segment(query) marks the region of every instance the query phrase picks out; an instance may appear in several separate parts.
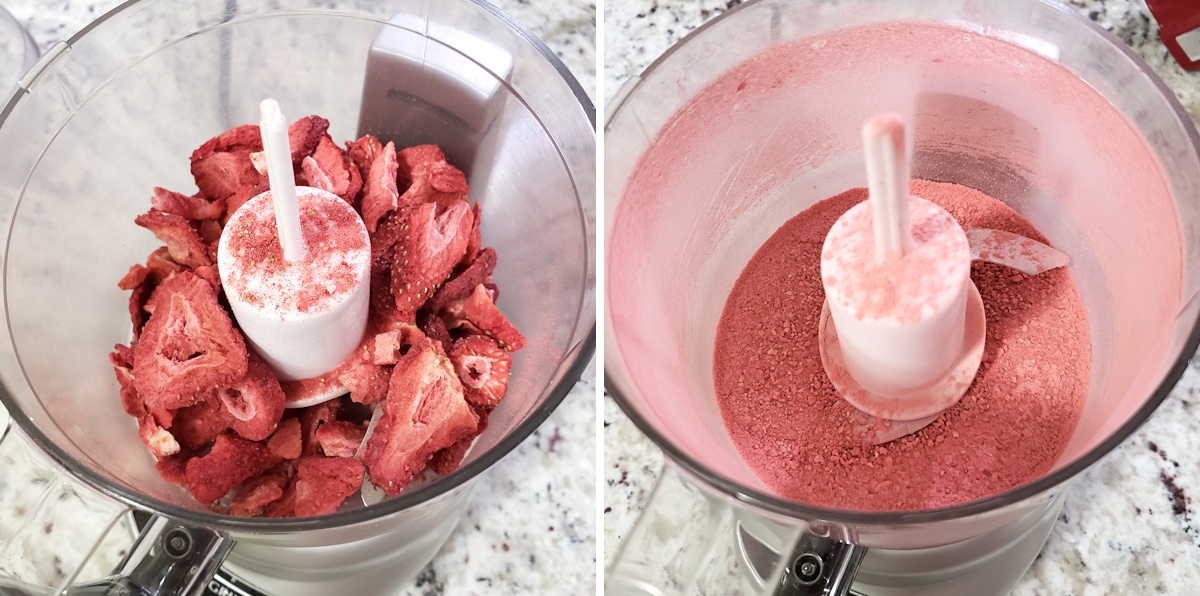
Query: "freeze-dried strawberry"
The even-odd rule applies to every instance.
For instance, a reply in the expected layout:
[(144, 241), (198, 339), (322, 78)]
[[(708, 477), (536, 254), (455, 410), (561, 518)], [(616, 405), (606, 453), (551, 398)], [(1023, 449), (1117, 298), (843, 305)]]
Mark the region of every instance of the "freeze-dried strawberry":
[(497, 261), (495, 250), (489, 247), (481, 251), (478, 256), (468, 267), (441, 286), (429, 302), (429, 307), (434, 310), (440, 310), (455, 301), (465, 298), (471, 294), (475, 287), (488, 281), (494, 271)]
[(197, 228), (198, 234), (203, 242), (209, 246), (210, 254), (215, 254), (215, 250), (214, 246), (219, 242), (223, 227), (219, 221), (220, 218), (224, 216), (224, 202), (222, 202), (222, 213), (215, 219), (201, 221)]
[(141, 417), (139, 421), (139, 437), (157, 459), (161, 459), (179, 453), (181, 449), (180, 445), (172, 434), (157, 423), (153, 416), (148, 414)]
[(180, 453), (156, 461), (155, 466), (161, 477), (168, 482), (175, 484), (184, 485), (187, 483), (185, 472), (186, 465), (190, 457), (184, 454)]
[(208, 283), (215, 293), (220, 293), (221, 289), (221, 285), (219, 273), (215, 266), (201, 266), (194, 269), (194, 274), (196, 275)]
[(261, 151), (263, 148), (260, 129), (258, 125), (249, 124), (234, 127), (207, 141), (192, 153), (190, 160), (194, 163), (219, 152), (238, 151)]
[(472, 227), (468, 242), (467, 248), (463, 258), (461, 264), (468, 265), (476, 260), (482, 249), (481, 227), (481, 204), (477, 201), (472, 207)]
[(400, 356), (400, 351), (404, 348), (412, 345), (420, 339), (425, 337), (424, 333), (413, 324), (399, 324), (394, 328), (374, 336), (372, 356), (372, 363), (381, 366), (396, 364)]
[(285, 409), (286, 399), (279, 382), (272, 372), (256, 353), (249, 350), (247, 372), (243, 377), (232, 383), (217, 390), (216, 396), (232, 419), (231, 426), (234, 431), (244, 438), (255, 441), (265, 439), (274, 432)]
[(278, 457), (285, 459), (295, 459), (301, 457), (303, 446), (300, 419), (293, 417), (282, 419), (276, 430), (269, 439), (267, 445), (269, 450)]
[(458, 169), (448, 164), (442, 151), (435, 145), (420, 145), (404, 149), (397, 154), (399, 180), (404, 182), (406, 189), (398, 201), (400, 207), (409, 207), (428, 202), (448, 203), (454, 200), (464, 198), (468, 191), (466, 176)]
[(193, 228), (180, 216), (152, 209), (134, 219), (136, 224), (149, 230), (166, 245), (171, 258), (176, 262), (186, 267), (193, 268), (205, 265), (212, 265), (207, 247)]
[(322, 137), (313, 155), (304, 158), (301, 164), (301, 170), (307, 185), (333, 193), (352, 205), (362, 187), (362, 179), (359, 170), (350, 161), (343, 150), (333, 143), (332, 139), (327, 135)]
[(150, 275), (150, 269), (140, 264), (134, 264), (122, 278), (118, 282), (118, 287), (123, 290), (132, 290), (143, 284)]
[(396, 246), (405, 230), (406, 221), (403, 212), (392, 212), (383, 218), (378, 225), (374, 233), (370, 234), (371, 244), (372, 274), (383, 272), (390, 273), (395, 257)]
[(361, 203), (361, 215), (368, 232), (375, 232), (380, 219), (397, 208), (398, 193), (397, 186), (397, 162), (394, 144), (389, 142), (375, 157), (363, 178), (364, 193)]
[(169, 248), (165, 246), (156, 249), (149, 255), (146, 262), (146, 266), (150, 271), (150, 277), (159, 281), (165, 279), (171, 275), (185, 269), (185, 267), (171, 257)]
[(256, 184), (240, 186), (226, 201), (226, 211), (223, 217), (223, 221), (227, 222), (239, 208), (251, 199), (255, 197), (269, 189), (269, 184), (265, 179)]
[(353, 164), (360, 172), (362, 178), (365, 183), (369, 169), (376, 157), (383, 149), (382, 143), (375, 137), (371, 135), (366, 135), (355, 141), (346, 141), (346, 147), (347, 155)]
[(450, 446), (435, 453), (429, 460), (429, 468), (442, 477), (448, 475), (459, 467), (465, 455), (472, 445), (477, 437), (485, 431), (488, 425), (488, 419), (490, 415), (490, 410), (477, 408), (475, 410), (480, 420), (477, 430), (468, 436), (461, 439)]
[(210, 397), (196, 404), (174, 411), (174, 420), (171, 426), (172, 433), (183, 448), (189, 451), (199, 451), (210, 445), (220, 434), (228, 430), (232, 423), (232, 419), (215, 397)]
[(288, 484), (284, 487), (283, 494), (276, 500), (266, 505), (262, 513), (263, 517), (273, 518), (294, 517), (296, 513), (297, 478), (293, 475)]
[(322, 457), (318, 456), (301, 459), (297, 473), (295, 509), (296, 516), (311, 516), (327, 514), (335, 512), (343, 501), (359, 489), (363, 480), (363, 466), (358, 460), (348, 457)]
[(356, 403), (369, 404), (382, 400), (387, 394), (391, 368), (373, 364), (371, 353), (360, 348), (337, 372), (337, 378), (350, 392), (351, 400)]
[(490, 408), (496, 406), (505, 395), (509, 378), (512, 359), (510, 355), (499, 348), (493, 340), (477, 334), (458, 339), (449, 355), (459, 379), (463, 384), (467, 401), (476, 405)]
[(326, 133), (330, 124), (328, 120), (315, 115), (310, 115), (293, 122), (288, 129), (288, 134), (292, 160), (294, 167), (299, 166), (304, 158), (313, 154), (322, 138)]
[(158, 187), (154, 187), (151, 202), (153, 208), (166, 213), (177, 215), (190, 220), (217, 220), (225, 213), (225, 199), (208, 200), (203, 196), (190, 196)]
[(365, 435), (365, 427), (361, 425), (339, 420), (325, 423), (318, 428), (316, 436), (322, 452), (328, 457), (353, 457), (362, 442)]
[(186, 464), (185, 475), (189, 492), (200, 502), (206, 505), (212, 505), (244, 481), (258, 475), (277, 464), (279, 460), (269, 452), (264, 444), (247, 440), (229, 432), (218, 436), (211, 450), (204, 456), (191, 458)]
[(340, 400), (331, 400), (317, 405), (304, 408), (299, 415), (303, 449), (302, 456), (316, 455), (320, 453), (320, 446), (315, 434), (320, 426), (330, 421), (335, 420), (341, 408)]
[(382, 413), (372, 434), (360, 454), (369, 471), (373, 483), (390, 495), (398, 495), (424, 467), (432, 454), (453, 444), (476, 430), (479, 419), (464, 398), (462, 387), (449, 360), (432, 340), (426, 339), (413, 346), (395, 367)]
[(289, 481), (289, 476), (285, 473), (276, 468), (243, 482), (234, 495), (230, 504), (229, 515), (245, 517), (258, 515), (264, 507), (280, 499)]
[(444, 318), (448, 328), (453, 329), (468, 323), (494, 340), (502, 348), (509, 351), (515, 351), (524, 346), (526, 340), (495, 306), (484, 284), (479, 284), (469, 296), (451, 303), (444, 308)]
[(247, 351), (240, 333), (236, 331), (209, 283), (192, 273), (183, 270), (162, 282), (151, 297), (148, 308), (152, 313), (144, 328), (134, 352), (134, 376), (137, 393), (150, 407), (177, 408), (194, 404), (219, 387), (233, 382), (247, 373)]
[(412, 321), (415, 314), (433, 294), (439, 285), (445, 281), (464, 254), (469, 234), (471, 222), (469, 207), (465, 201), (460, 200), (435, 217), (437, 204), (427, 203), (404, 211), (401, 237), (396, 247), (391, 280), (391, 288), (401, 320)]
[(452, 348), (454, 340), (441, 317), (429, 310), (423, 310), (418, 313), (418, 319), (422, 332), (428, 337), (436, 341), (442, 345), (444, 351), (448, 353)]
[(203, 194), (213, 200), (228, 199), (244, 186), (256, 186), (264, 181), (264, 177), (254, 167), (250, 157), (252, 151), (248, 149), (237, 149), (232, 151), (214, 153), (207, 157), (191, 162), (191, 172), (197, 186)]
[(140, 418), (146, 415), (147, 411), (143, 402), (138, 396), (134, 385), (133, 366), (133, 349), (121, 344), (115, 344), (114, 351), (109, 354), (109, 360), (112, 365), (120, 387), (120, 394), (123, 410), (128, 414), (136, 418)]

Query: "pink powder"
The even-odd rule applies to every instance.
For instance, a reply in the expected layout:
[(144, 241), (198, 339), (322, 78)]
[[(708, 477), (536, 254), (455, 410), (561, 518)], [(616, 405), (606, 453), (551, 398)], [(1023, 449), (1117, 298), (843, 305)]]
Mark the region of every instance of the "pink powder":
[[(819, 271), (822, 241), (839, 216), (867, 197), (867, 190), (859, 187), (820, 202), (784, 224), (751, 259), (729, 295), (718, 327), (714, 360), (714, 383), (724, 423), (737, 449), (756, 475), (781, 496), (815, 505), (841, 509), (891, 511), (946, 507), (990, 496), (1035, 479), (1048, 471), (1064, 450), (1081, 413), (1088, 385), (1091, 354), (1085, 307), (1073, 279), (1064, 268), (1031, 277), (994, 264), (974, 263), (971, 275), (983, 298), (987, 321), (987, 338), (980, 372), (963, 399), (925, 429), (882, 446), (870, 446), (854, 432), (851, 420), (822, 368), (817, 338), (819, 317), (824, 297)], [(910, 192), (944, 207), (964, 228), (986, 226), (1046, 241), (1029, 222), (1003, 203), (974, 190), (954, 184), (914, 181)], [(786, 294), (795, 296), (786, 302), (770, 298)]]

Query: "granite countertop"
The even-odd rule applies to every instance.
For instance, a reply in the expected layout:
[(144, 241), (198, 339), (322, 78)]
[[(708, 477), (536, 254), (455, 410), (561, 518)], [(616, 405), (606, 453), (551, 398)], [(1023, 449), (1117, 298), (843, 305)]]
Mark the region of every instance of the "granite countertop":
[[(596, 591), (595, 441), (595, 365), (594, 361), (561, 405), (537, 431), (481, 478), (465, 517), (432, 562), (399, 595), (469, 594), (590, 594)], [(491, 0), (495, 4), (529, 28), (563, 59), (592, 99), (596, 97), (595, 47), (596, 41), (595, 5), (585, 0), (530, 3), (523, 0)], [(65, 40), (94, 19), (120, 4), (123, 0), (0, 0), (1, 4), (23, 24), (43, 51), (56, 40)], [(24, 494), (33, 496), (51, 473), (39, 460), (41, 454), (13, 453), (26, 448), (18, 441), (6, 441), (0, 460), (0, 490), (0, 508), (11, 510)], [(70, 529), (87, 520), (72, 519), (70, 523), (47, 524), (26, 551), (44, 554), (45, 564), (57, 573), (63, 565), (60, 554), (77, 548), (82, 535)], [(109, 544), (100, 553), (90, 566), (109, 570), (123, 547)], [(0, 563), (8, 553), (4, 541), (4, 519), (0, 519)], [(86, 516), (86, 505), (71, 511)], [(0, 429), (8, 418), (0, 410)]]
[[(1042, 553), (1014, 590), (1016, 595), (1107, 594), (1196, 594), (1200, 579), (1200, 516), (1191, 495), (1200, 494), (1200, 466), (1196, 457), (1200, 444), (1200, 368), (1194, 363), (1156, 414), (1135, 435), (1073, 482), (1064, 509)], [(627, 78), (641, 72), (654, 59), (704, 21), (737, 4), (740, 0), (611, 0), (605, 4), (604, 96), (612, 97)], [(606, 568), (646, 503), (664, 462), (661, 452), (637, 431), (611, 399), (606, 397), (603, 410), (605, 456), (603, 493), (604, 561)], [(1185, 73), (1170, 57), (1158, 37), (1158, 29), (1142, 0), (1070, 0), (1069, 5), (1111, 31), (1138, 52), (1175, 93), (1193, 119), (1200, 119), (1200, 74)]]

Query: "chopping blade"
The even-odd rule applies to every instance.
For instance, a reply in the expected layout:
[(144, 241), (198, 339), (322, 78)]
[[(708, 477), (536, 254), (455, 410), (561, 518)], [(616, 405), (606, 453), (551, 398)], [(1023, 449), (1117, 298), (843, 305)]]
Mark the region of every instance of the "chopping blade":
[(984, 261), (1005, 266), (1029, 275), (1035, 275), (1049, 270), (1067, 265), (1070, 261), (1066, 255), (1043, 243), (1023, 236), (999, 230), (983, 228), (976, 228), (965, 231), (970, 248), (972, 261)]

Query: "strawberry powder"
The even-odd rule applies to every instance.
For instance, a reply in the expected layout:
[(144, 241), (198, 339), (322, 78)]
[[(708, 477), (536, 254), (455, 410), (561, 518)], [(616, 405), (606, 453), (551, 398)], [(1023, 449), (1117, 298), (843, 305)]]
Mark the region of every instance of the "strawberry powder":
[[(1031, 277), (996, 264), (972, 263), (971, 276), (984, 301), (988, 334), (980, 371), (964, 397), (923, 430), (881, 446), (870, 446), (855, 431), (851, 408), (839, 399), (822, 366), (818, 347), (818, 320), (825, 297), (820, 274), (820, 255), (824, 238), (839, 216), (868, 197), (866, 188), (856, 188), (820, 202), (785, 223), (755, 254), (730, 292), (718, 326), (714, 359), (714, 383), (725, 427), (745, 462), (766, 484), (783, 497), (829, 508), (882, 511), (917, 510), (947, 507), (990, 496), (1032, 481), (1048, 471), (1064, 450), (1079, 419), (1087, 392), (1091, 353), (1085, 308), (1075, 283), (1064, 267)], [(965, 229), (987, 226), (1047, 242), (1029, 222), (1002, 202), (961, 185), (915, 180), (910, 192), (944, 207)]]

